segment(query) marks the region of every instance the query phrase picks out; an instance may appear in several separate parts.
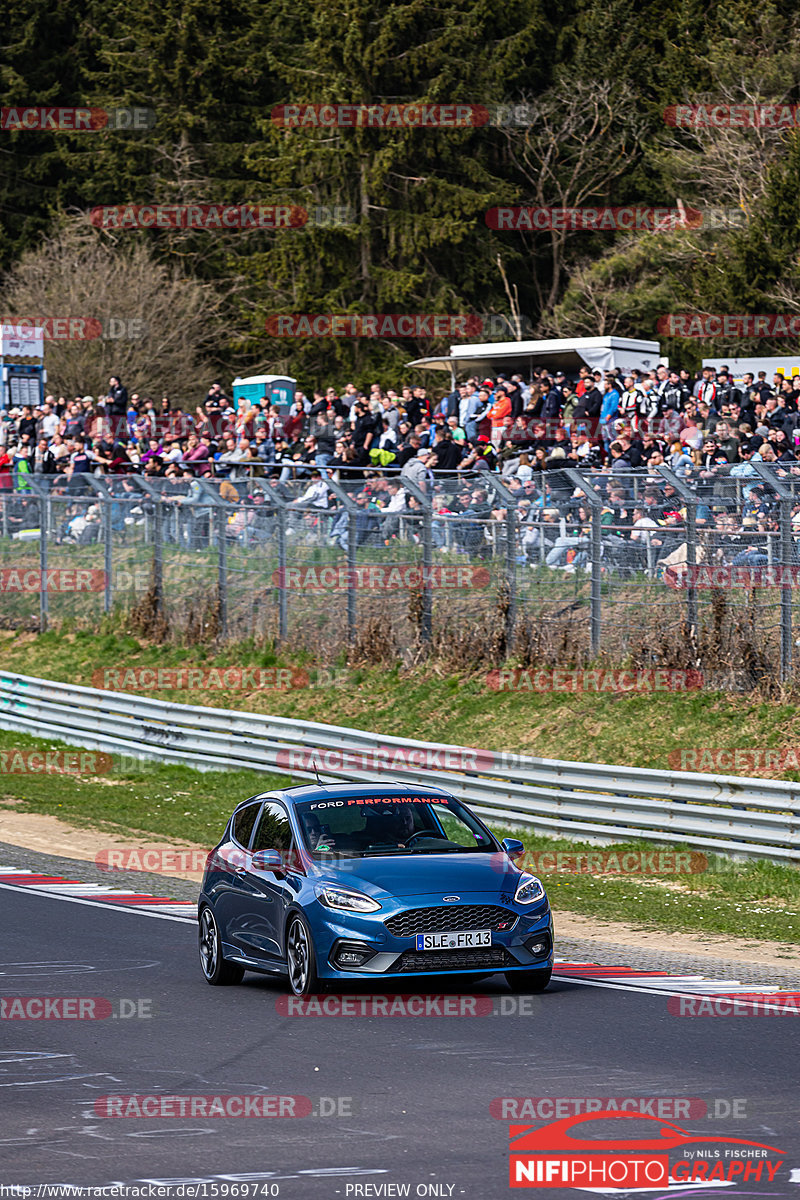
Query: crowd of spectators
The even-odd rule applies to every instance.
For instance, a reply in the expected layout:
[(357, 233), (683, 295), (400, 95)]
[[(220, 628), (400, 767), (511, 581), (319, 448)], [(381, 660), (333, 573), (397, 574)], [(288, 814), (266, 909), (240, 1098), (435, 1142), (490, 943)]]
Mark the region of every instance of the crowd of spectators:
[[(697, 527), (713, 534), (710, 556), (734, 562), (764, 560), (768, 539), (777, 529), (775, 497), (754, 472), (753, 463), (775, 464), (781, 474), (800, 477), (800, 378), (748, 376), (736, 387), (727, 368), (691, 373), (660, 366), (649, 372), (581, 369), (572, 381), (560, 370), (535, 369), (527, 382), (521, 375), (473, 376), (445, 394), (417, 386), (360, 391), (352, 384), (306, 395), (300, 390), (286, 412), (265, 398), (235, 406), (217, 382), (197, 407), (130, 394), (119, 378), (112, 376), (104, 396), (46, 397), (41, 406), (5, 411), (0, 422), (0, 492), (29, 492), (31, 474), (68, 498), (86, 491), (86, 474), (109, 476), (118, 496), (126, 475), (160, 480), (166, 497), (198, 503), (203, 497), (197, 480), (220, 480), (220, 495), (234, 504), (245, 496), (263, 502), (276, 492), (294, 509), (290, 534), (346, 546), (350, 519), (325, 481), (330, 477), (347, 486), (355, 500), (358, 545), (379, 545), (408, 534), (421, 510), (410, 483), (432, 496), (434, 546), (470, 554), (488, 552), (487, 524), (505, 520), (504, 504), (480, 476), (493, 472), (517, 496), (518, 556), (570, 572), (587, 565), (591, 514), (584, 495), (564, 474), (565, 466), (591, 471), (603, 503), (604, 553), (610, 562), (623, 542), (626, 563), (670, 562), (685, 541), (685, 503), (656, 470), (662, 463), (693, 488), (698, 498)], [(261, 523), (248, 512), (230, 516), (231, 537), (269, 537), (268, 503)], [(209, 516), (204, 509), (186, 517), (189, 541), (198, 542), (191, 523)], [(448, 531), (450, 517), (462, 519)]]

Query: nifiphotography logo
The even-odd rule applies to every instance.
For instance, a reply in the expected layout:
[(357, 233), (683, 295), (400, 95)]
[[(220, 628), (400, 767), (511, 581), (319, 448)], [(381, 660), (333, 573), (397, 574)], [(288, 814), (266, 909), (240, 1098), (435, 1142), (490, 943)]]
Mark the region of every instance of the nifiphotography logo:
[[(693, 1134), (677, 1124), (636, 1112), (608, 1110), (570, 1116), (537, 1128), (513, 1123), (509, 1128), (510, 1148), (509, 1186), (514, 1187), (559, 1188), (586, 1188), (594, 1191), (645, 1190), (684, 1186), (688, 1184), (771, 1183), (784, 1163), (782, 1151), (769, 1144), (719, 1135)], [(596, 1122), (623, 1121), (618, 1137), (599, 1137)]]

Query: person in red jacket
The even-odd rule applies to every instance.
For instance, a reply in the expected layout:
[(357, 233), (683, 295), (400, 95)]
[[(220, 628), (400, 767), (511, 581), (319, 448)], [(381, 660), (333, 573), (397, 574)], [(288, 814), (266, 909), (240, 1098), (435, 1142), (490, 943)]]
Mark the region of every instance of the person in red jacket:
[(0, 447), (0, 491), (13, 491), (13, 483), (11, 471), (11, 459), (4, 449)]
[(505, 390), (499, 389), (496, 393), (495, 402), (489, 412), (488, 417), (491, 423), (491, 440), (494, 446), (499, 448), (505, 426), (506, 418), (511, 416), (512, 406), (510, 397)]

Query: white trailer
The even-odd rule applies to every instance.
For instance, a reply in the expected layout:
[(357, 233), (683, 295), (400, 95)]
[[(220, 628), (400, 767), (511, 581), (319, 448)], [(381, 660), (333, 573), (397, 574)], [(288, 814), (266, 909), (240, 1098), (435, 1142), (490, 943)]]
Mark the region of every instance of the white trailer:
[(547, 367), (553, 372), (560, 369), (568, 376), (576, 377), (581, 366), (603, 370), (616, 368), (623, 373), (635, 368), (647, 372), (662, 363), (669, 366), (668, 359), (661, 355), (659, 343), (620, 337), (604, 336), (599, 337), (497, 342), (451, 345), (449, 355), (418, 359), (406, 364), (410, 367), (450, 372), (452, 385), (472, 374), (480, 374), (492, 377), (502, 372), (508, 375), (519, 373), (530, 379), (534, 367)]

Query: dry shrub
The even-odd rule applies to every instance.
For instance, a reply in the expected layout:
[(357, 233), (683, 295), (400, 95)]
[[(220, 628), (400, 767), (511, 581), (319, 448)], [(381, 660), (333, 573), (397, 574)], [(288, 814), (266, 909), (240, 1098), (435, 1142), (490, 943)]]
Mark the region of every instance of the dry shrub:
[(575, 669), (588, 661), (588, 645), (585, 611), (580, 619), (576, 619), (574, 612), (554, 614), (541, 611), (534, 616), (525, 615), (518, 620), (514, 642), (514, 657), (524, 669), (552, 667)]
[(171, 626), (182, 641), (189, 645), (216, 641), (221, 631), (221, 607), (219, 597), (217, 596), (205, 603), (200, 609), (190, 608), (181, 627)]
[(707, 683), (721, 690), (757, 692), (772, 698), (780, 691), (780, 662), (778, 644), (771, 645), (768, 630), (758, 627), (758, 610), (752, 593), (746, 604), (731, 604), (721, 589), (713, 589), (707, 611), (698, 613), (698, 629), (690, 628), (685, 619), (682, 625), (639, 640), (631, 649), (631, 665), (636, 668), (657, 666), (675, 669), (694, 669), (702, 672)]
[(163, 594), (161, 586), (153, 581), (142, 599), (131, 609), (128, 622), (131, 631), (147, 638), (154, 643), (162, 643), (168, 640), (169, 626), (165, 617), (163, 607)]
[(356, 637), (348, 651), (348, 665), (352, 667), (367, 666), (392, 666), (399, 661), (400, 656), (398, 644), (390, 617), (373, 616), (357, 626)]
[(418, 660), (426, 651), (431, 664), (447, 673), (464, 673), (501, 665), (505, 660), (507, 653), (507, 620), (509, 597), (506, 587), (502, 585), (497, 591), (494, 609), (466, 616), (462, 613), (448, 614), (434, 621), (431, 639), (428, 648), (420, 642), (415, 656)]

